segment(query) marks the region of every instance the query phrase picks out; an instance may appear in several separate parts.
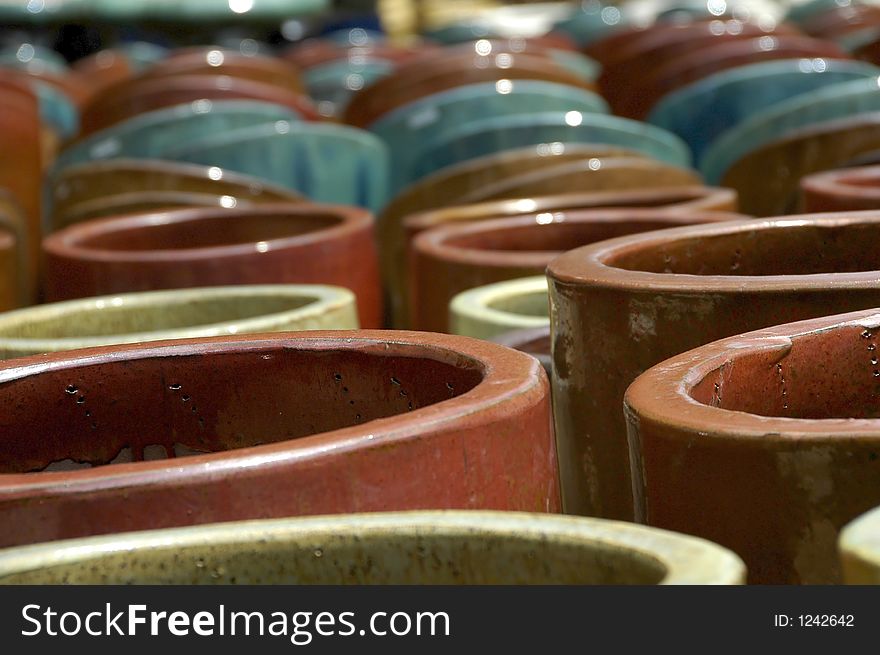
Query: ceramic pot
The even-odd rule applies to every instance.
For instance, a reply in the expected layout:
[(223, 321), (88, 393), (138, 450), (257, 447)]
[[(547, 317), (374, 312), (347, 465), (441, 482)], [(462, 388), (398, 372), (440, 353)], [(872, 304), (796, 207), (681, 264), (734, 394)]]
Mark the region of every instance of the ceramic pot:
[(538, 360), (541, 364), (548, 376), (552, 376), (551, 337), (550, 339), (551, 328), (548, 321), (547, 326), (516, 330), (499, 335), (490, 340), (500, 344), (528, 354)]
[(490, 339), (512, 331), (549, 326), (549, 303), (546, 277), (542, 275), (532, 277), (515, 279), (474, 288), (457, 294), (452, 300), (449, 307), (449, 317), (450, 333), (484, 339)]
[(116, 344), (252, 333), (332, 329), (346, 330), (358, 328), (356, 301), (352, 291), (338, 287), (311, 285), (273, 285), (256, 286), (246, 285), (124, 294), (45, 304), (0, 314), (0, 357), (5, 359), (37, 354)]
[(128, 79), (136, 74), (136, 70), (125, 53), (121, 50), (105, 49), (80, 59), (71, 65), (71, 70), (81, 83), (88, 88), (91, 97), (108, 87)]
[(843, 579), (846, 584), (868, 584), (873, 585), (880, 584), (880, 543), (878, 543), (880, 512), (875, 508), (859, 517), (845, 526), (840, 535), (839, 544)]
[(46, 264), (46, 298), (50, 301), (135, 291), (241, 284), (289, 283), (328, 284), (352, 289), (357, 297), (361, 325), (372, 328), (381, 324), (381, 300), (371, 214), (358, 208), (330, 205), (310, 205), (266, 204), (242, 209), (188, 209), (95, 220), (74, 225), (48, 236), (43, 245)]
[(880, 213), (868, 212), (847, 215), (818, 215), (762, 221), (741, 221), (691, 227), (620, 238), (569, 252), (549, 264), (548, 273), (553, 321), (554, 402), (566, 512), (626, 519), (633, 519), (631, 478), (622, 403), (627, 386), (642, 372), (670, 357), (718, 339), (774, 324), (880, 305), (880, 280), (864, 246), (880, 227)]
[(414, 329), (442, 332), (449, 330), (449, 304), (454, 296), (463, 291), (488, 284), (543, 273), (549, 262), (562, 253), (586, 244), (628, 234), (696, 223), (726, 221), (742, 217), (737, 214), (717, 212), (698, 212), (678, 213), (667, 210), (635, 209), (609, 209), (589, 211), (575, 211), (497, 219), (468, 224), (441, 226), (424, 232), (413, 240), (410, 276), (411, 325)]
[(737, 555), (704, 541), (650, 528), (591, 519), (511, 512), (417, 511), (238, 522), (80, 539), (8, 550), (0, 555), (0, 584), (384, 584), (467, 584), (471, 585), (546, 584), (741, 584), (746, 570)]
[[(0, 482), (0, 544), (8, 546), (97, 534), (258, 518), (424, 508), (464, 508), (556, 512), (559, 508), (557, 468), (545, 373), (532, 358), (497, 345), (461, 337), (402, 332), (336, 331), (187, 340), (80, 350), (13, 360), (0, 365), (15, 408), (6, 421)], [(61, 430), (66, 434), (63, 443), (50, 437)]]
[(0, 313), (5, 311), (30, 304), (32, 288), (28, 278), (29, 270), (28, 254), (25, 243), (27, 238), (25, 221), (17, 201), (7, 192), (0, 190)]
[(813, 584), (840, 583), (837, 537), (843, 525), (880, 503), (880, 474), (877, 388), (879, 374), (874, 340), (880, 321), (877, 309), (778, 326), (722, 340), (674, 357), (642, 374), (626, 392), (626, 413), (632, 451), (637, 520), (714, 540), (737, 552), (746, 561), (752, 583)]
[(856, 168), (815, 173), (800, 179), (801, 195), (801, 206), (804, 211), (815, 212), (850, 211), (859, 210), (880, 209), (880, 167), (876, 166)]

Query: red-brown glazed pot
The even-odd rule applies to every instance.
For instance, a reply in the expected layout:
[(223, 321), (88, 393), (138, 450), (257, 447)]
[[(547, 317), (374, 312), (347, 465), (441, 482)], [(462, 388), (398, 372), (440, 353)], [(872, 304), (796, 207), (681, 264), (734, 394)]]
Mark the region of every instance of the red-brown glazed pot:
[(812, 174), (801, 179), (801, 206), (805, 212), (823, 212), (880, 209), (880, 165), (848, 169), (844, 169)]
[(107, 87), (90, 100), (81, 115), (81, 137), (145, 112), (201, 99), (217, 100), (226, 99), (250, 99), (274, 103), (294, 110), (306, 120), (320, 120), (321, 118), (311, 100), (306, 96), (271, 84), (221, 75), (181, 75), (164, 78), (133, 78)]
[(339, 331), (228, 337), (97, 348), (11, 360), (0, 365), (9, 408), (0, 431), (0, 547), (81, 536), (256, 518), (410, 509), (483, 508), (553, 512), (559, 511), (557, 464), (550, 419), (546, 373), (534, 359), (495, 344), (462, 337), (383, 331)]
[(669, 359), (640, 376), (626, 392), (626, 411), (635, 472), (636, 516), (640, 521), (709, 539), (736, 551), (747, 563), (750, 583), (840, 583), (837, 537), (843, 525), (880, 503), (880, 374), (876, 349), (880, 315), (877, 309), (778, 326), (725, 339)]
[(550, 336), (550, 326), (511, 331), (493, 338), (492, 341), (530, 355), (538, 360), (541, 364), (548, 376), (552, 375), (551, 341)]
[(552, 321), (554, 402), (565, 506), (568, 512), (626, 519), (633, 519), (632, 484), (622, 404), (626, 388), (642, 372), (668, 358), (714, 340), (776, 324), (880, 305), (880, 262), (866, 245), (880, 234), (880, 211), (731, 222), (666, 230), (620, 238), (568, 252), (548, 266)]
[(562, 253), (580, 246), (626, 234), (705, 222), (727, 221), (743, 217), (739, 214), (716, 212), (677, 212), (667, 209), (609, 209), (605, 210), (559, 212), (497, 219), (465, 224), (440, 226), (417, 235), (412, 244), (410, 279), (410, 310), (413, 329), (442, 332), (448, 330), (448, 305), (458, 292), (496, 282), (543, 273), (549, 262)]
[(133, 77), (136, 73), (127, 55), (119, 50), (105, 49), (80, 59), (71, 65), (71, 72), (84, 87), (88, 90), (90, 98), (107, 87), (111, 86)]
[(70, 226), (47, 237), (43, 243), (46, 271), (45, 295), (49, 301), (133, 291), (242, 284), (293, 283), (329, 284), (349, 288), (356, 294), (362, 327), (381, 326), (381, 299), (372, 217), (366, 210), (345, 206), (314, 204), (263, 204), (239, 209), (209, 208), (180, 210), (92, 220)]

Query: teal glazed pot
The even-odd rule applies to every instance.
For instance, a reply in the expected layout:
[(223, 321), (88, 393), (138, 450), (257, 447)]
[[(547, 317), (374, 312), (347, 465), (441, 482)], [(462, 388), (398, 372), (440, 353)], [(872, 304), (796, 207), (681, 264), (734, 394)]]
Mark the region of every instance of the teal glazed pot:
[(341, 125), (284, 121), (269, 124), (232, 130), (166, 150), (161, 156), (167, 159), (218, 167), (254, 176), (300, 192), (318, 202), (328, 202), (361, 206), (377, 211), (383, 207), (388, 197), (390, 166), (388, 149), (379, 138), (363, 130)]
[(0, 429), (0, 543), (2, 547), (92, 535), (249, 519), (414, 509), (487, 509), (556, 513), (560, 510), (558, 476), (546, 374), (535, 359), (495, 344), (463, 337), (396, 331), (318, 331), (180, 340), (85, 349), (12, 360), (0, 364), (1, 394), (8, 394), (10, 409)]
[(691, 159), (686, 144), (670, 132), (644, 123), (609, 115), (572, 111), (517, 115), (498, 118), (488, 117), (457, 127), (437, 136), (423, 148), (422, 153), (414, 163), (412, 182), (440, 169), (464, 161), (501, 151), (549, 142), (605, 144), (628, 148), (645, 154), (660, 161), (680, 166), (689, 166)]
[(608, 113), (607, 104), (599, 95), (584, 89), (556, 83), (534, 80), (504, 80), (502, 81), (467, 85), (425, 97), (389, 112), (369, 127), (370, 131), (384, 140), (389, 147), (394, 163), (391, 185), (392, 196), (412, 180), (411, 168), (426, 146), (430, 145), (435, 137), (486, 117), (496, 118), (547, 111), (597, 113)]
[(793, 59), (757, 63), (720, 72), (676, 90), (659, 101), (648, 116), (648, 122), (671, 131), (681, 137), (690, 148), (698, 165), (707, 147), (726, 130), (736, 125), (756, 112), (797, 95), (840, 82), (870, 78), (875, 80), (880, 72), (880, 68), (863, 62), (821, 59)]
[(857, 114), (880, 111), (880, 86), (876, 77), (832, 84), (785, 100), (764, 109), (720, 134), (706, 151), (700, 165), (700, 170), (709, 184), (719, 183), (729, 168), (746, 154), (801, 128), (817, 123), (850, 117)]
[(0, 584), (272, 584), (517, 585), (742, 584), (746, 570), (737, 555), (702, 540), (635, 525), (589, 519), (516, 512), (462, 511), (419, 511), (252, 521), (87, 538), (13, 549), (0, 553)]
[(371, 59), (367, 56), (359, 60), (346, 58), (329, 62), (310, 69), (303, 74), (304, 81), (311, 97), (319, 104), (319, 111), (326, 113), (320, 103), (331, 103), (334, 115), (341, 114), (353, 94), (362, 88), (390, 74), (395, 66), (388, 60)]
[(212, 135), (224, 134), (234, 129), (283, 120), (294, 120), (298, 117), (291, 109), (270, 103), (244, 100), (202, 100), (145, 113), (103, 130), (73, 144), (59, 155), (53, 170), (56, 172), (68, 166), (95, 160), (121, 157), (160, 158), (165, 150)]
[(619, 7), (611, 5), (604, 5), (597, 0), (592, 0), (575, 5), (571, 15), (557, 22), (553, 30), (570, 36), (579, 47), (584, 47), (626, 26), (630, 19), (627, 7)]

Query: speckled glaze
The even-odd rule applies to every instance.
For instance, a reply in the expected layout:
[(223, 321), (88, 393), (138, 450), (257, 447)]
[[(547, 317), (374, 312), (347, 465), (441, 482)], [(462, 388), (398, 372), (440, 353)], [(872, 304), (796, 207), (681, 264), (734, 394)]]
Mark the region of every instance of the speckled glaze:
[(875, 585), (880, 584), (880, 510), (875, 508), (852, 521), (844, 527), (840, 534), (838, 544), (841, 561), (843, 579), (846, 584), (866, 584)]
[(800, 206), (804, 211), (813, 212), (849, 211), (858, 210), (880, 209), (880, 165), (815, 173), (800, 180), (801, 193)]
[(124, 292), (236, 284), (290, 283), (335, 285), (351, 289), (357, 297), (361, 326), (376, 327), (381, 326), (381, 296), (371, 214), (367, 211), (347, 206), (308, 204), (265, 204), (239, 209), (212, 208), (172, 210), (164, 212), (94, 220), (70, 226), (47, 237), (43, 245), (46, 265), (45, 296), (50, 301)]
[(708, 542), (641, 526), (591, 519), (513, 512), (457, 511), (423, 511), (252, 521), (90, 538), (12, 549), (0, 553), (0, 584), (467, 584), (471, 585), (542, 584), (742, 584), (746, 571), (739, 557)]
[(105, 345), (226, 335), (284, 331), (358, 329), (356, 298), (347, 288), (314, 285), (275, 285), (246, 285), (124, 294), (45, 304), (0, 314), (0, 358), (7, 359), (29, 355)]
[(542, 275), (525, 278), (520, 278), (474, 288), (457, 294), (452, 300), (449, 307), (450, 333), (484, 339), (490, 339), (510, 331), (549, 326), (549, 305), (546, 277)]
[[(462, 508), (555, 512), (559, 510), (557, 464), (545, 372), (534, 359), (494, 344), (467, 338), (396, 331), (339, 331), (211, 338), (78, 350), (13, 360), (0, 364), (4, 392), (12, 398), (0, 441), (0, 545), (5, 547), (82, 536), (247, 519), (426, 508)], [(63, 442), (52, 436), (64, 432)]]
[(542, 273), (550, 261), (567, 250), (622, 235), (696, 223), (726, 221), (742, 217), (738, 214), (717, 212), (694, 212), (680, 213), (665, 209), (609, 209), (603, 210), (563, 212), (489, 220), (476, 223), (441, 226), (423, 232), (413, 240), (410, 296), (411, 324), (414, 329), (444, 332), (449, 330), (448, 307), (453, 297), (463, 291), (488, 284)]
[[(296, 202), (304, 200), (302, 196), (291, 190), (268, 183), (258, 178), (224, 170), (220, 168), (166, 161), (134, 159), (113, 159), (69, 166), (56, 175), (51, 184), (52, 206), (51, 230), (55, 231), (75, 222), (98, 216), (112, 214), (112, 207), (119, 208), (123, 203), (130, 207), (136, 200), (142, 205), (151, 200), (155, 206), (175, 206), (167, 203), (175, 198), (169, 194), (207, 194), (216, 199), (224, 197), (232, 199), (225, 204), (234, 206), (239, 203), (274, 202)], [(178, 205), (184, 197), (178, 196)], [(216, 200), (211, 204), (221, 204)]]
[(552, 376), (551, 337), (551, 328), (549, 322), (546, 326), (534, 328), (516, 330), (498, 335), (491, 340), (496, 343), (521, 351), (535, 358), (540, 362), (548, 376)]
[(801, 178), (810, 173), (841, 167), (864, 155), (880, 150), (880, 111), (822, 123), (795, 131), (749, 153), (733, 164), (724, 175), (722, 184), (738, 190), (743, 211), (758, 216), (781, 214), (794, 210), (797, 205), (798, 187)]
[(866, 212), (850, 214), (813, 215), (762, 221), (742, 221), (667, 230), (620, 238), (569, 252), (549, 264), (548, 273), (553, 321), (554, 405), (566, 512), (632, 520), (634, 507), (622, 400), (627, 387), (640, 373), (670, 357), (718, 339), (775, 324), (880, 305), (880, 266), (864, 247), (880, 229), (880, 212)]
[(841, 573), (837, 550), (838, 531), (851, 520), (880, 503), (880, 430), (875, 350), (880, 314), (873, 310), (783, 325), (728, 338), (674, 357), (642, 374), (626, 392), (626, 413), (635, 472), (636, 519), (651, 525), (711, 539), (737, 552), (747, 562), (750, 583), (804, 584), (839, 583)]

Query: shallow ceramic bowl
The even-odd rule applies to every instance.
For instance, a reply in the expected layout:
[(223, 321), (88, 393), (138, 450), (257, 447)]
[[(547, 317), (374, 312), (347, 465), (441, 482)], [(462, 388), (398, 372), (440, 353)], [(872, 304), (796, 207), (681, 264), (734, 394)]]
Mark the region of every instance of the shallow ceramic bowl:
[(338, 287), (311, 285), (279, 285), (217, 287), (124, 294), (45, 304), (0, 314), (0, 357), (8, 358), (104, 345), (251, 333), (332, 329), (358, 329), (356, 299), (351, 291)]
[(84, 539), (8, 550), (0, 555), (0, 584), (442, 584), (741, 584), (745, 575), (744, 565), (734, 554), (705, 541), (650, 528), (600, 520), (509, 512), (427, 512), (423, 511), (242, 522)]
[(457, 294), (450, 303), (450, 333), (484, 339), (490, 339), (510, 331), (549, 326), (549, 304), (546, 276), (526, 277), (478, 287)]
[(560, 508), (556, 456), (550, 420), (547, 377), (536, 360), (501, 346), (467, 338), (396, 331), (333, 331), (226, 337), (103, 347), (10, 360), (0, 365), (10, 406), (0, 442), (0, 545), (8, 546), (99, 534), (259, 518), (430, 508), (464, 508), (556, 512)]

